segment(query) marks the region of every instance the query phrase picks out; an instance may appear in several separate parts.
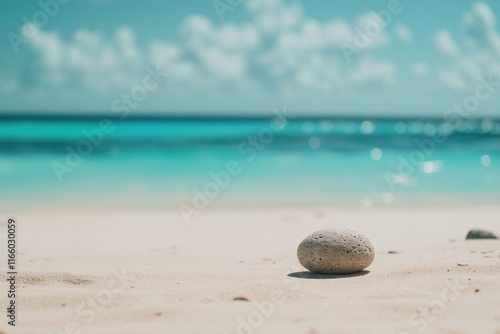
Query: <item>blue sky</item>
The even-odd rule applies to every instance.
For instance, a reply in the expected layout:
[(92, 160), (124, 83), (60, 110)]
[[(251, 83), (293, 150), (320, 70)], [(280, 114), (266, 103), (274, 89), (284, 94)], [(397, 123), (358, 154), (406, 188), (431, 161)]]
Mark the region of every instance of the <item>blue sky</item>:
[[(475, 91), (479, 78), (491, 75), (500, 80), (500, 30), (496, 20), (500, 10), (499, 1), (394, 0), (390, 1), (328, 1), (246, 0), (232, 7), (229, 0), (221, 0), (217, 11), (212, 0), (161, 1), (113, 0), (63, 0), (21, 1), (3, 0), (0, 15), (0, 32), (3, 36), (0, 47), (0, 112), (22, 111), (45, 112), (110, 112), (114, 101), (141, 84), (148, 73), (147, 66), (169, 72), (169, 76), (134, 107), (134, 112), (185, 113), (269, 113), (271, 109), (283, 107), (308, 115), (319, 114), (333, 115), (440, 116), (455, 103), (460, 103)], [(480, 104), (476, 115), (499, 116), (500, 88)], [(357, 51), (346, 57), (346, 46)], [(384, 14), (390, 13), (390, 22), (384, 24)], [(53, 17), (44, 13), (52, 11)]]

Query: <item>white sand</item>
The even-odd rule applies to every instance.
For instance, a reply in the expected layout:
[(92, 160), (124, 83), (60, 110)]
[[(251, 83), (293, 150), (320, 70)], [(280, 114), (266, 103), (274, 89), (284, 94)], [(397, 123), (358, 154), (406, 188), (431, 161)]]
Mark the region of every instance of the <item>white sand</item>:
[[(19, 258), (18, 316), (16, 329), (7, 326), (5, 315), (0, 324), (0, 329), (6, 333), (246, 333), (495, 333), (500, 334), (500, 240), (464, 241), (468, 229), (477, 227), (500, 232), (500, 208), (468, 208), (464, 209), (371, 211), (338, 211), (330, 210), (205, 213), (190, 225), (185, 225), (176, 213), (123, 215), (34, 214), (17, 216), (19, 224)], [(298, 262), (295, 254), (298, 243), (312, 231), (328, 227), (356, 229), (370, 238), (376, 249), (375, 262), (364, 273), (347, 277), (308, 275)], [(2, 245), (5, 245), (5, 225), (1, 225)], [(0, 286), (2, 297), (8, 288), (3, 280)], [(250, 302), (232, 300), (239, 296), (247, 298)], [(2, 246), (2, 258), (6, 259), (5, 250)]]

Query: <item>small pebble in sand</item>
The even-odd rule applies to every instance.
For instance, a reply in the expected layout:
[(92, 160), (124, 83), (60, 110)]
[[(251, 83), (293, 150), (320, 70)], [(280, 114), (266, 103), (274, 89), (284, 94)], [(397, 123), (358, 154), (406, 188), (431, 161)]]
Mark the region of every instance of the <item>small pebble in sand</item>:
[(247, 302), (251, 301), (246, 297), (242, 296), (236, 296), (238, 297), (234, 297), (233, 300), (234, 301), (243, 301)]
[(328, 229), (313, 232), (300, 243), (297, 251), (297, 255), (300, 263), (307, 269), (314, 272), (322, 274), (348, 274), (361, 271), (369, 266), (373, 261), (375, 255), (373, 246), (367, 237), (357, 232), (348, 230)]
[(467, 235), (466, 238), (467, 240), (478, 239), (498, 239), (498, 236), (497, 236), (492, 232), (484, 230), (480, 230), (479, 229), (475, 230), (470, 230)]
[(463, 262), (458, 262), (457, 265), (460, 266), (467, 266), (470, 264)]
[(480, 290), (481, 289), (475, 289), (475, 293), (478, 293)]

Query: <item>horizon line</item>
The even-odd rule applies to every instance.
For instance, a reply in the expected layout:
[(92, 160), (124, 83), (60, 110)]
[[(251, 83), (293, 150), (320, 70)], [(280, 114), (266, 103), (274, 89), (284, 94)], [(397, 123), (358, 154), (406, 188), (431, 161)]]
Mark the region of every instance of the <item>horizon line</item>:
[[(143, 112), (140, 114), (129, 115), (123, 118), (121, 114), (111, 114), (104, 112), (94, 112), (90, 113), (77, 112), (73, 113), (51, 112), (43, 113), (30, 111), (12, 112), (2, 113), (0, 110), (0, 120), (14, 121), (19, 120), (33, 120), (40, 121), (44, 120), (57, 121), (96, 120), (105, 119), (124, 121), (145, 121), (162, 120), (191, 121), (191, 120), (216, 121), (226, 120), (231, 121), (247, 121), (269, 120), (276, 116), (272, 114), (261, 114), (243, 113), (239, 114), (229, 113), (210, 113), (190, 112), (161, 114), (153, 112)], [(367, 116), (342, 114), (334, 115), (314, 114), (307, 116), (301, 113), (292, 112), (293, 117), (287, 118), (291, 121), (298, 120), (304, 121), (307, 120), (369, 120), (392, 121), (404, 120), (407, 121), (415, 120), (426, 121), (436, 121), (443, 120), (443, 117), (433, 116), (421, 116), (409, 115), (399, 116), (373, 115)], [(500, 121), (500, 116), (489, 117), (487, 116), (479, 116), (471, 119), (476, 120), (481, 120)]]

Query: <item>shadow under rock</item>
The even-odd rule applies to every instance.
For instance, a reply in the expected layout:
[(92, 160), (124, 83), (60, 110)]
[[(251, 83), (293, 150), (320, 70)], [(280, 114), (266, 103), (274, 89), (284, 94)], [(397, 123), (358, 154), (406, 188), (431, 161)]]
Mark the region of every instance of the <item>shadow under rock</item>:
[(288, 277), (304, 279), (335, 279), (350, 278), (362, 276), (363, 276), (371, 272), (368, 270), (364, 270), (362, 271), (350, 274), (337, 275), (323, 274), (316, 273), (309, 271), (307, 271), (293, 272), (287, 275)]

